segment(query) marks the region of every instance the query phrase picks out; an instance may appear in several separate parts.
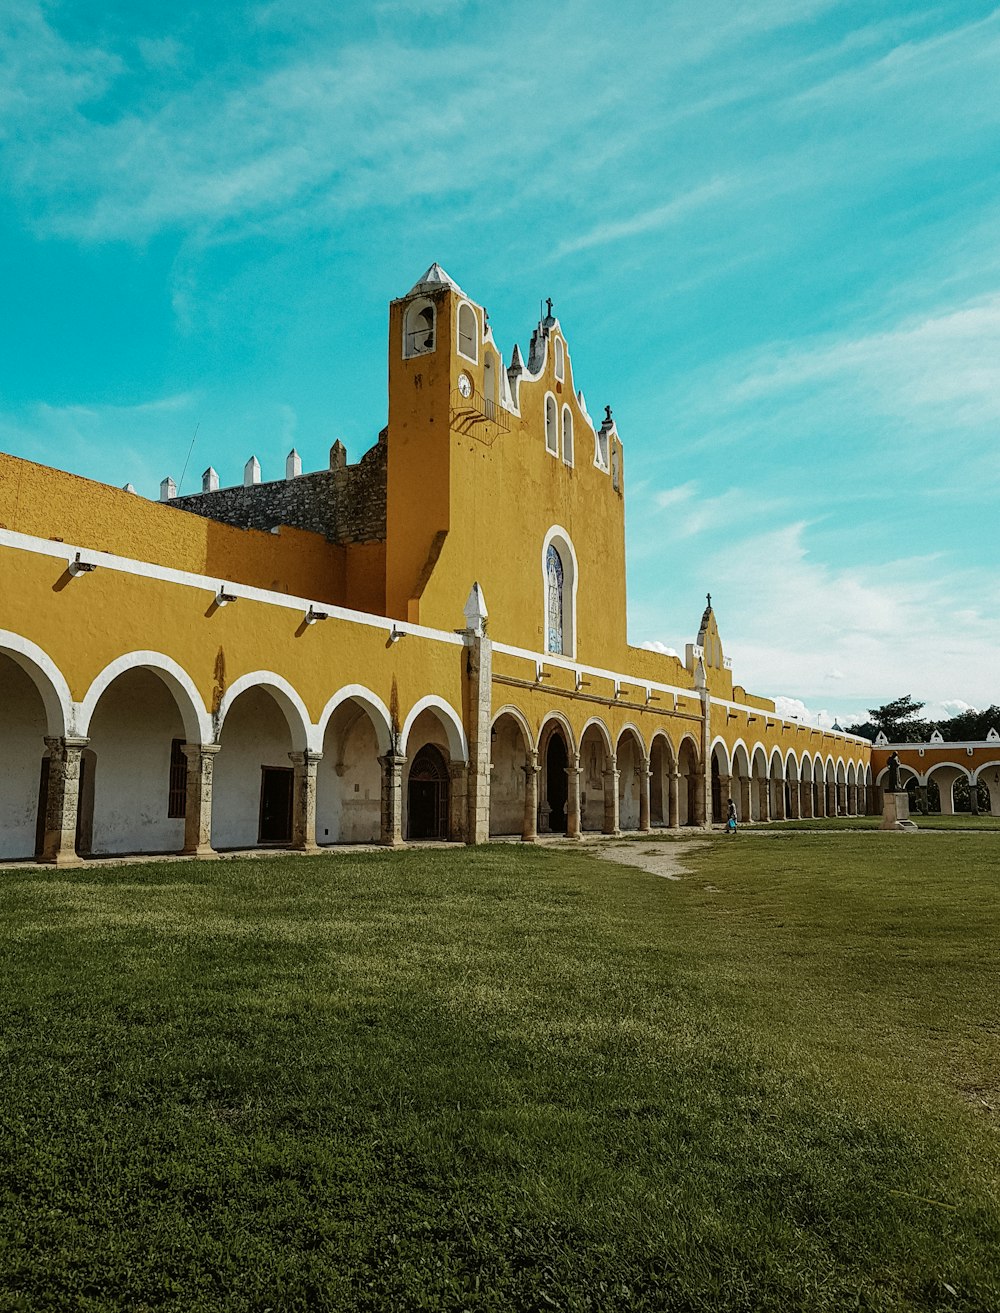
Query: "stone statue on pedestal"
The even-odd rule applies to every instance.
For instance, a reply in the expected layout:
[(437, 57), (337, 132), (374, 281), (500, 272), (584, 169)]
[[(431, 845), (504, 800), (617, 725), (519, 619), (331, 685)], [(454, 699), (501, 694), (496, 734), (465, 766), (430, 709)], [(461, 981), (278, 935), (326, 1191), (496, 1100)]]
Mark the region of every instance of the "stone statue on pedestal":
[(898, 753), (894, 751), (888, 758), (887, 767), (887, 773), (885, 789), (886, 792), (895, 793), (900, 791), (899, 760)]

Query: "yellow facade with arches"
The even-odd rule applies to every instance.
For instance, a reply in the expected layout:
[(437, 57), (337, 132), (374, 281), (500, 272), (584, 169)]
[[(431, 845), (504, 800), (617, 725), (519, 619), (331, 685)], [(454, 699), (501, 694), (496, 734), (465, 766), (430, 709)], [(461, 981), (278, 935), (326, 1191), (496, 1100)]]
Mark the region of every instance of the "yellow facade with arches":
[(294, 468), (285, 482), (158, 502), (0, 455), (0, 744), (0, 858), (72, 863), (106, 853), (176, 851), (199, 855), (271, 844), (309, 851), (333, 843), (578, 835), (721, 822), (730, 797), (743, 821), (866, 811), (873, 800), (868, 743), (780, 718), (771, 703), (734, 685), (710, 601), (683, 659), (629, 646), (625, 629), (624, 452), (610, 408), (595, 422), (574, 376), (569, 346), (551, 309), (535, 328), (527, 356), (501, 357), (484, 311), (435, 264), (389, 311), (389, 424), (372, 454), (324, 482), (331, 497), (362, 472), (372, 508), (362, 533), (295, 528), (308, 483)]

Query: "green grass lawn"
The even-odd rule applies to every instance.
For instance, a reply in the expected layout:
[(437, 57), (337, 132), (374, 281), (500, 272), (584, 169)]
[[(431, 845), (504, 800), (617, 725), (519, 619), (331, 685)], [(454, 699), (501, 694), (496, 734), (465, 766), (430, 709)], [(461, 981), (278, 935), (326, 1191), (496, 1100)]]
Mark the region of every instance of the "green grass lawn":
[(706, 1310), (995, 1310), (1000, 1307), (1000, 899), (1000, 841), (990, 835), (793, 834), (703, 841), (680, 854), (691, 870), (674, 882), (568, 850), (503, 847), (93, 868), (80, 875), (11, 869), (0, 882), (3, 1078), (0, 1135), (0, 1310)]
[[(958, 831), (964, 830), (987, 831), (1000, 831), (1000, 816), (982, 813), (975, 815), (966, 812), (950, 815), (931, 813), (926, 816), (912, 810), (910, 818), (919, 829)], [(760, 828), (803, 830), (826, 829), (879, 829), (883, 818), (879, 816), (825, 817), (764, 823)]]

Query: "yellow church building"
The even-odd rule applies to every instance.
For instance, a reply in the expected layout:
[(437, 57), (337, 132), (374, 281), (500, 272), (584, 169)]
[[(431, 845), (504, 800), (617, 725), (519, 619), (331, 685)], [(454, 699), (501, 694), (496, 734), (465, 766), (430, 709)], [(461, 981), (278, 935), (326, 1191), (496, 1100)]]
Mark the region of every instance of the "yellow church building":
[(780, 717), (772, 702), (734, 684), (710, 601), (683, 659), (629, 646), (626, 631), (623, 448), (610, 407), (598, 421), (589, 414), (559, 321), (549, 312), (536, 327), (525, 359), (517, 347), (505, 366), (483, 309), (436, 264), (390, 308), (388, 424), (371, 450), (352, 466), (338, 442), (327, 470), (305, 473), (292, 451), (283, 481), (264, 482), (252, 457), (240, 487), (223, 489), (209, 468), (201, 493), (180, 498), (165, 478), (159, 502), (0, 454), (0, 860), (32, 858), (64, 866), (111, 853), (180, 852), (198, 856), (270, 845), (313, 851), (328, 844), (437, 839), (481, 844), (486, 839), (708, 825), (723, 820), (730, 797), (742, 821), (869, 811), (874, 803), (868, 742)]

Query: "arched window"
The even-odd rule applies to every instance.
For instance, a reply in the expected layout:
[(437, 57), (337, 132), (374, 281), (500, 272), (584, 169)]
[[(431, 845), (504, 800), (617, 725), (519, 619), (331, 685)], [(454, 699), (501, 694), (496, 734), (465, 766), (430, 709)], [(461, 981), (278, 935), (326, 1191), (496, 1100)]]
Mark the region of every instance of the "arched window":
[(558, 436), (557, 405), (554, 397), (549, 393), (546, 398), (545, 411), (545, 435), (546, 449), (552, 454), (557, 456), (559, 451)]
[(568, 406), (564, 406), (562, 414), (562, 453), (564, 462), (571, 467), (574, 462), (574, 442), (572, 414)]
[(432, 302), (425, 300), (419, 300), (414, 302), (407, 308), (404, 319), (403, 351), (404, 359), (433, 352), (435, 345), (435, 309)]
[(457, 322), (458, 332), (458, 353), (474, 363), (478, 362), (478, 324), (475, 311), (469, 303), (463, 302), (459, 305)]
[(557, 336), (554, 343), (554, 369), (556, 381), (563, 381), (565, 377), (565, 350), (563, 341)]
[(619, 450), (617, 446), (613, 446), (611, 454), (611, 468), (613, 486), (616, 492), (621, 490), (621, 459)]
[(563, 622), (564, 618), (564, 572), (561, 557), (554, 545), (550, 544), (546, 551), (547, 625), (546, 650), (551, 653), (562, 654), (564, 650)]

